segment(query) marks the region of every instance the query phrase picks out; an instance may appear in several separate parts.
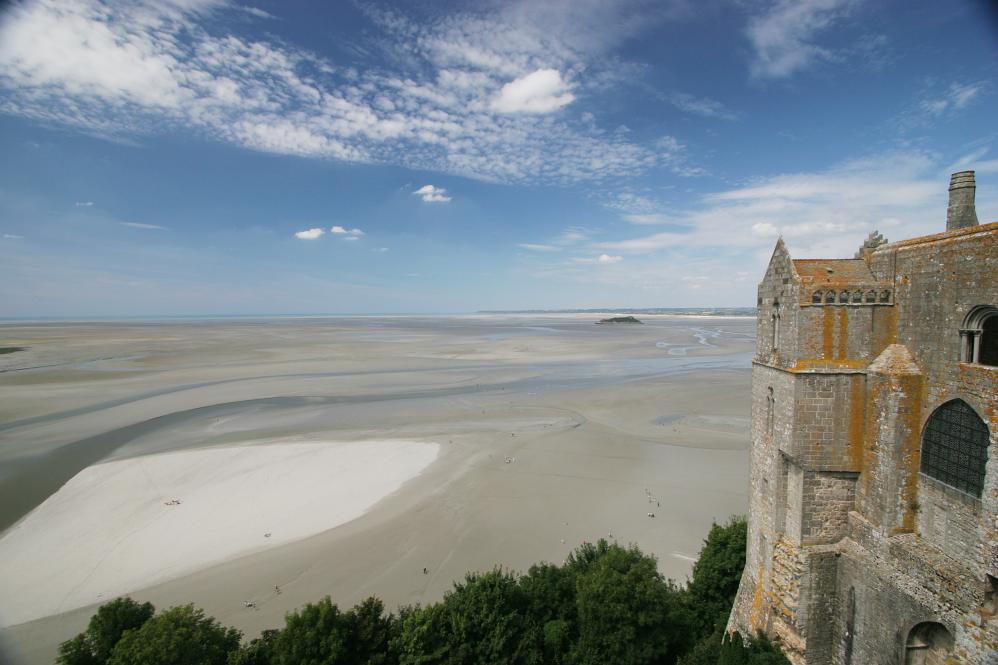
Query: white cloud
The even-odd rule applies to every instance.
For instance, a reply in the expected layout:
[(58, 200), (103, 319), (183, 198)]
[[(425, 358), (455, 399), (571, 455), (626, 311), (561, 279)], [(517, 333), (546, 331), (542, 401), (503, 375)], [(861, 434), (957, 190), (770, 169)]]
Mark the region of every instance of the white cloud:
[(498, 182), (569, 183), (640, 174), (662, 164), (681, 171), (682, 155), (629, 140), (625, 133), (605, 132), (590, 121), (549, 113), (574, 99), (567, 82), (586, 72), (585, 90), (595, 91), (618, 61), (605, 55), (608, 48), (668, 15), (671, 10), (638, 2), (618, 3), (505, 3), (423, 24), (379, 8), (361, 8), (374, 22), (371, 40), (391, 57), (368, 58), (360, 48), (357, 67), (340, 67), (309, 51), (268, 36), (240, 37), (214, 15), (241, 10), (232, 3), (193, 0), (112, 4), (101, 0), (38, 0), (13, 6), (0, 23), (0, 111), (120, 140), (177, 129), (258, 151), (366, 163), (386, 163)]
[(597, 263), (603, 265), (612, 264), (620, 262), (623, 258), (622, 256), (616, 255), (601, 254), (597, 259)]
[(452, 201), (452, 197), (446, 195), (447, 190), (443, 188), (439, 188), (429, 184), (427, 184), (412, 193), (421, 197), (424, 202), (440, 202), (444, 203)]
[(257, 7), (243, 5), (238, 7), (241, 10), (258, 18), (265, 19), (276, 19), (273, 15)]
[(665, 215), (661, 213), (650, 213), (648, 214), (627, 214), (623, 216), (625, 220), (634, 224), (643, 225), (661, 224), (669, 222), (669, 218)]
[(387, 247), (378, 247), (376, 248), (372, 248), (372, 250), (371, 251), (379, 253), (389, 252), (389, 248)]
[(570, 86), (563, 80), (559, 71), (552, 69), (540, 69), (505, 84), (493, 102), (492, 108), (502, 113), (549, 113), (559, 109), (574, 101), (575, 97), (570, 90)]
[(12, 239), (10, 240), (18, 239), (22, 239), (23, 237), (24, 236), (13, 234), (9, 234), (5, 233), (1, 236), (5, 239)]
[(680, 110), (704, 117), (728, 120), (736, 120), (738, 116), (721, 102), (705, 97), (696, 97), (687, 93), (675, 92), (664, 97), (667, 101)]
[(324, 230), (321, 228), (312, 228), (307, 230), (299, 231), (294, 234), (296, 238), (306, 240), (313, 240), (318, 238), (324, 234)]
[(659, 252), (731, 250), (741, 256), (764, 255), (781, 234), (797, 257), (850, 257), (873, 229), (887, 230), (898, 239), (941, 231), (945, 226), (946, 178), (938, 176), (942, 170), (934, 157), (920, 152), (893, 152), (847, 162), (823, 172), (775, 175), (735, 188), (703, 196), (699, 207), (674, 215), (674, 222), (684, 229), (597, 243), (592, 246), (604, 250), (639, 254)]
[(165, 227), (158, 225), (145, 223), (133, 222), (119, 222), (120, 225), (132, 228), (150, 230), (165, 230)]
[(932, 116), (938, 116), (950, 111), (956, 111), (964, 108), (984, 90), (984, 83), (967, 84), (953, 83), (942, 95), (924, 99), (920, 103), (920, 107), (923, 111)]
[(95, 203), (91, 201), (86, 201), (84, 202), (75, 202), (74, 206), (79, 207), (92, 207)]
[(356, 240), (361, 236), (365, 235), (363, 231), (358, 228), (348, 229), (340, 225), (336, 225), (330, 228), (330, 234), (347, 236), (345, 240)]
[(825, 60), (835, 57), (831, 51), (814, 43), (813, 38), (819, 33), (847, 14), (855, 0), (781, 0), (765, 13), (750, 20), (746, 32), (755, 53), (750, 66), (751, 76), (760, 79), (773, 79), (786, 78), (820, 60)]
[(554, 245), (547, 244), (525, 243), (518, 243), (517, 246), (518, 247), (532, 251), (541, 252), (558, 252), (562, 250), (562, 248)]

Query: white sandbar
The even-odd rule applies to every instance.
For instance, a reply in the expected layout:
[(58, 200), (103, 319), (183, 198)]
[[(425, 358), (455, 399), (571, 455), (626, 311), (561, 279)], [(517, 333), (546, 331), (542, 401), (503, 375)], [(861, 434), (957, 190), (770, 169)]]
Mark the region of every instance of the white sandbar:
[(391, 440), (342, 443), (287, 443), (200, 449), (139, 457), (95, 465), (83, 470), (0, 539), (0, 598), (7, 599), (0, 607), (0, 626), (8, 626), (94, 603), (174, 578), (247, 553), (308, 537), (356, 518), (430, 464), (437, 457), (438, 444)]

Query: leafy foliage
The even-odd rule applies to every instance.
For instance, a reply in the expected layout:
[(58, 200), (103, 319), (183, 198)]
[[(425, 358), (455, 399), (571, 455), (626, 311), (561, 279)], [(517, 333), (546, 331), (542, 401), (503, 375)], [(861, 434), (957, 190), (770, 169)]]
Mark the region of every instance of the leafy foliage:
[(687, 588), (691, 608), (696, 617), (698, 635), (703, 637), (724, 627), (734, 600), (745, 563), (747, 531), (745, 519), (732, 519), (725, 525), (714, 524), (711, 529), (693, 569), (692, 577)]
[(214, 618), (204, 616), (204, 612), (189, 605), (172, 608), (148, 620), (138, 629), (126, 631), (111, 653), (107, 665), (226, 665), (229, 655), (239, 649), (241, 633), (235, 629), (222, 627)]
[(101, 607), (86, 631), (61, 645), (58, 665), (343, 665), (446, 665), (470, 663), (545, 665), (636, 664), (687, 665), (790, 665), (763, 634), (745, 641), (738, 634), (725, 639), (723, 631), (744, 564), (745, 521), (734, 520), (712, 527), (686, 589), (658, 575), (656, 560), (634, 546), (624, 547), (603, 540), (578, 547), (561, 566), (545, 563), (533, 566), (522, 577), (501, 569), (469, 574), (437, 603), (399, 608), (398, 614), (386, 613), (382, 601), (370, 597), (344, 613), (328, 596), (287, 615), (284, 628), (266, 632), (239, 649), (239, 632), (224, 628), (191, 605), (174, 608), (153, 617), (153, 606), (122, 599)]
[(154, 607), (149, 602), (140, 604), (127, 597), (123, 597), (102, 605), (90, 620), (86, 631), (61, 645), (56, 663), (60, 665), (103, 665), (107, 663), (115, 646), (127, 631), (139, 628), (154, 615)]

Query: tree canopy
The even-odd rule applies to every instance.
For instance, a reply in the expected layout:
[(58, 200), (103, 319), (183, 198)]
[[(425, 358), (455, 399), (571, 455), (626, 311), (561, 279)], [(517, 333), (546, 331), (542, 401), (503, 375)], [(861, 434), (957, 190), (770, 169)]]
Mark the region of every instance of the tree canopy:
[(240, 633), (219, 623), (191, 605), (171, 608), (154, 616), (152, 605), (121, 598), (101, 607), (84, 632), (61, 644), (58, 665), (444, 665), (469, 664), (584, 665), (610, 663), (625, 665), (789, 665), (781, 652), (762, 635), (746, 638), (736, 634), (729, 638), (722, 634), (744, 564), (745, 520), (733, 520), (712, 527), (685, 588), (659, 575), (656, 560), (633, 546), (625, 547), (602, 540), (577, 547), (562, 565), (539, 563), (522, 576), (499, 568), (484, 573), (470, 573), (438, 602), (386, 612), (382, 601), (371, 597), (344, 612), (327, 596), (286, 615), (285, 625), (240, 646)]

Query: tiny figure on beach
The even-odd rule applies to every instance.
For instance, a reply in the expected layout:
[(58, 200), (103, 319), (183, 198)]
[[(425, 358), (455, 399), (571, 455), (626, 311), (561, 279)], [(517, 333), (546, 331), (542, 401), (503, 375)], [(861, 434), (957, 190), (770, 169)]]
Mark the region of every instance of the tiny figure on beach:
[(268, 538), (272, 536), (271, 532), (266, 532), (264, 535), (265, 538)]
[(275, 593), (279, 595), (281, 592), (280, 586), (275, 584), (274, 587), (274, 589)]
[(429, 568), (425, 567), (423, 569), (423, 574), (426, 575), (428, 574), (428, 569)]
[(648, 512), (647, 515), (648, 517), (653, 518), (655, 517), (655, 514), (652, 512)]
[(179, 505), (181, 504), (181, 500), (175, 498), (164, 502), (164, 505), (170, 506)]
[(247, 608), (251, 608), (255, 609), (257, 606), (255, 602), (249, 601), (244, 601), (244, 607)]

